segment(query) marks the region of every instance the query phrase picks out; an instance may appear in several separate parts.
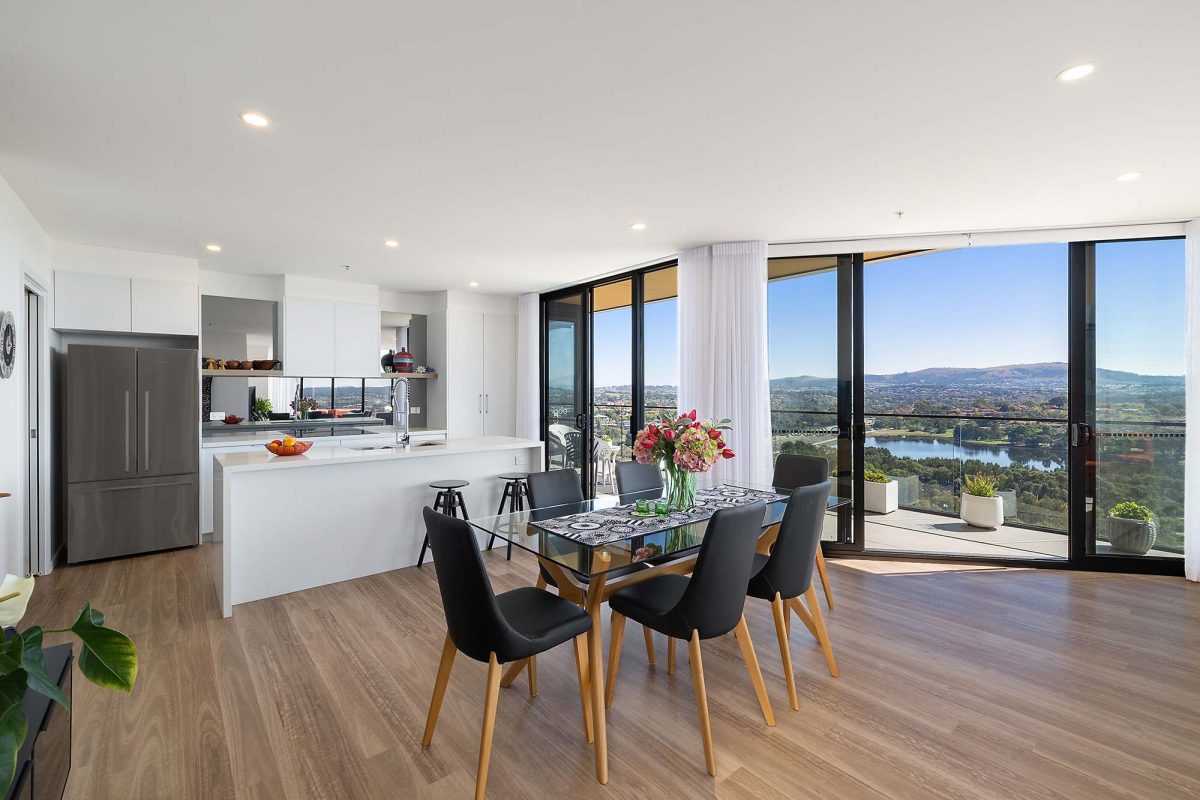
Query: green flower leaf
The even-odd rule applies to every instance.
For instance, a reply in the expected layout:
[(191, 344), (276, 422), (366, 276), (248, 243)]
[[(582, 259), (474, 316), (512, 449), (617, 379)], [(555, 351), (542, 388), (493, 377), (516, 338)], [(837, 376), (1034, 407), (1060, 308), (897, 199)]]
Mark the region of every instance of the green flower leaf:
[(21, 665), (27, 674), (28, 687), (58, 703), (68, 710), (70, 709), (67, 699), (56, 683), (50, 677), (45, 666), (43, 648), (43, 629), (37, 625), (19, 634), (24, 643), (21, 653)]
[(0, 674), (7, 675), (21, 668), (22, 651), (24, 643), (20, 636), (15, 636), (0, 643)]
[[(0, 717), (0, 784), (7, 789), (11, 784), (14, 777), (18, 752), (27, 735), (28, 723), (18, 698), (14, 703), (6, 705)], [(18, 673), (13, 673), (0, 680), (6, 680)]]
[(81, 640), (82, 646), (78, 661), (80, 670), (86, 678), (98, 686), (130, 693), (136, 680), (138, 665), (137, 650), (132, 640), (120, 632), (103, 627), (103, 615), (91, 608), (90, 603), (86, 603), (71, 629)]

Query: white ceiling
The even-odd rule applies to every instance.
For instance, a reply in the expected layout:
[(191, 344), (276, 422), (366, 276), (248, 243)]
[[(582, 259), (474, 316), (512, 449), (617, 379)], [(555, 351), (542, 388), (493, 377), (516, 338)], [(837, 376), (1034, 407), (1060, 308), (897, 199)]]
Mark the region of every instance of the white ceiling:
[[(348, 278), (406, 290), (462, 288), (475, 279), (480, 291), (507, 292), (542, 288), (612, 271), (711, 241), (759, 238), (774, 241), (1200, 217), (1200, 4), (1196, 0), (874, 1), (853, 3), (605, 0), (340, 3), (286, 0), (8, 2), (0, 4), (0, 170), (53, 238), (204, 258), (216, 270)], [(1079, 61), (1095, 61), (1095, 75), (1074, 84), (1058, 83), (1056, 72)], [(236, 118), (245, 109), (261, 110), (275, 122), (268, 130), (250, 130)], [(1132, 170), (1144, 176), (1126, 185), (1114, 179)], [(224, 245), (219, 257), (203, 251), (210, 240)]]

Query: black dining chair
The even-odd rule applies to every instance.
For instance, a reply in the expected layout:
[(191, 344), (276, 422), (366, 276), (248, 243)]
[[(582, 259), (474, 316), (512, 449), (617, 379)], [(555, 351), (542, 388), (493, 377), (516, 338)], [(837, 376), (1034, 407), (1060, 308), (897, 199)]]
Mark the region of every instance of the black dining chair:
[[(588, 613), (577, 605), (541, 589), (524, 587), (496, 595), (492, 588), (470, 523), (438, 513), (427, 507), (422, 512), (433, 555), (447, 626), (447, 631), (421, 746), (430, 746), (456, 653), (460, 651), (470, 658), (488, 664), (488, 669), (475, 798), (481, 800), (485, 795), (501, 677), (501, 665), (507, 662), (533, 662), (537, 655), (574, 639), (579, 687), (585, 712), (584, 723), (590, 738), (591, 725), (585, 671), (588, 667), (585, 638), (593, 623)], [(536, 696), (536, 683), (531, 678), (530, 695)]]
[(612, 616), (612, 638), (606, 686), (606, 705), (611, 706), (619, 664), (625, 619), (629, 618), (669, 637), (688, 641), (691, 669), (708, 772), (715, 777), (716, 771), (700, 646), (702, 640), (719, 637), (733, 631), (738, 642), (767, 725), (774, 726), (775, 720), (743, 612), (746, 599), (746, 587), (752, 574), (756, 546), (761, 530), (766, 508), (762, 501), (739, 507), (719, 510), (709, 520), (692, 575), (668, 574), (652, 577), (614, 592), (609, 599)]
[(657, 464), (642, 464), (636, 461), (623, 461), (616, 464), (616, 480), (620, 503), (624, 505), (636, 502), (639, 499), (655, 500), (662, 496), (664, 484), (661, 472)]
[[(792, 490), (802, 486), (809, 486), (823, 483), (830, 480), (830, 464), (824, 457), (782, 453), (776, 459), (772, 484), (776, 488)], [(828, 608), (832, 611), (834, 604), (826, 565), (821, 547), (818, 545), (815, 556), (816, 566)]]
[[(781, 657), (791, 705), (795, 711), (799, 708), (791, 659), (785, 607), (794, 611), (822, 647), (831, 676), (838, 677), (838, 669), (813, 582), (815, 552), (819, 549), (821, 533), (831, 486), (827, 482), (796, 488), (791, 494), (770, 554), (756, 554), (754, 558), (754, 572), (748, 584), (747, 595), (771, 603)], [(802, 596), (807, 602), (807, 607), (799, 600)]]
[[(555, 517), (574, 512), (569, 509), (556, 508), (576, 504), (583, 504), (584, 498), (579, 475), (575, 469), (566, 468), (529, 474), (527, 481), (529, 503), (534, 516), (538, 510), (554, 509)], [(557, 583), (551, 574), (539, 562), (539, 588), (548, 585), (557, 587)]]

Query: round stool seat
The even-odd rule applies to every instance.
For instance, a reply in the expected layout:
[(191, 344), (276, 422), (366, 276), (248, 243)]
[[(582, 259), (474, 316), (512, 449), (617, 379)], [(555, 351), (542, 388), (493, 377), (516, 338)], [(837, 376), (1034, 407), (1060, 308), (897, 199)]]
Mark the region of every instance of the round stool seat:
[(530, 473), (526, 472), (515, 472), (511, 473), (501, 473), (497, 478), (507, 481), (526, 480), (529, 476)]
[(451, 479), (447, 480), (444, 480), (432, 482), (427, 485), (431, 488), (440, 489), (456, 489), (469, 486), (469, 481), (456, 479)]

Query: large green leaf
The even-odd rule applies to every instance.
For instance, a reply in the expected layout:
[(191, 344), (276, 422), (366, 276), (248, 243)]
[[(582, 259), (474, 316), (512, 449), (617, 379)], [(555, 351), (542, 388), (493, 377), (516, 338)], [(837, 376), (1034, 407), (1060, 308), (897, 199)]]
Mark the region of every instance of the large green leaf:
[(0, 641), (0, 674), (6, 675), (22, 668), (21, 661), (24, 642), (20, 636), (14, 636), (13, 638)]
[(21, 702), (26, 690), (26, 673), (21, 668), (0, 677), (0, 737), (0, 783), (6, 792), (13, 779), (19, 749), (24, 741), (27, 730), (27, 721), (21, 706)]
[(51, 679), (45, 666), (43, 648), (43, 629), (37, 625), (21, 633), (20, 637), (24, 643), (21, 653), (21, 664), (28, 676), (28, 687), (58, 703), (69, 710), (68, 701), (56, 682)]
[(114, 630), (103, 627), (103, 615), (91, 608), (90, 603), (86, 603), (71, 629), (81, 640), (82, 646), (78, 661), (79, 669), (87, 679), (99, 686), (131, 693), (136, 680), (138, 665), (136, 646), (128, 637)]
[(19, 700), (14, 704), (7, 706), (0, 716), (0, 782), (5, 793), (13, 781), (19, 749), (24, 741), (27, 733), (28, 723)]

